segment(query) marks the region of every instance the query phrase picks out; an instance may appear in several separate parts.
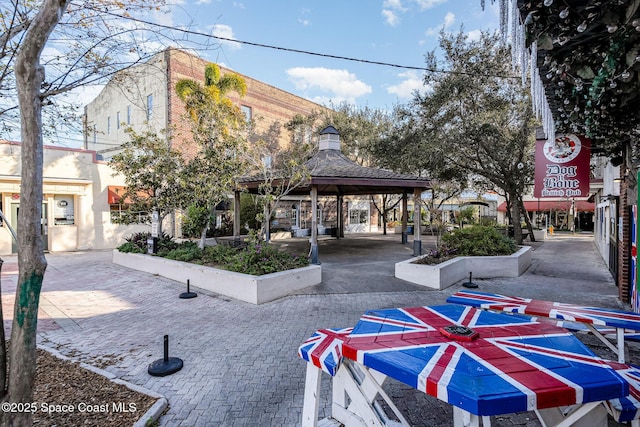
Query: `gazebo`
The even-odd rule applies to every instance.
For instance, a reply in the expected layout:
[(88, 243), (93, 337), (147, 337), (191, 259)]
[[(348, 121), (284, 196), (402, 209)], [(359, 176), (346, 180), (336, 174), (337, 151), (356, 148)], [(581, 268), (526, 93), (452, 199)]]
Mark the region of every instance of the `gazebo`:
[[(319, 152), (305, 163), (310, 171), (310, 179), (292, 191), (290, 195), (310, 195), (312, 208), (318, 205), (318, 196), (336, 196), (337, 202), (338, 236), (343, 235), (344, 226), (342, 207), (343, 196), (383, 194), (403, 194), (403, 243), (405, 243), (407, 226), (407, 198), (409, 192), (413, 192), (414, 206), (420, 206), (422, 192), (431, 188), (430, 181), (426, 179), (382, 169), (361, 166), (347, 158), (341, 151), (339, 133), (332, 125), (320, 131)], [(312, 209), (311, 226), (311, 262), (318, 265), (318, 221), (316, 209)], [(414, 209), (414, 256), (421, 255), (420, 209)], [(249, 193), (258, 194), (259, 185), (265, 182), (254, 177), (247, 177), (238, 181)], [(240, 237), (240, 190), (235, 190), (234, 237)]]

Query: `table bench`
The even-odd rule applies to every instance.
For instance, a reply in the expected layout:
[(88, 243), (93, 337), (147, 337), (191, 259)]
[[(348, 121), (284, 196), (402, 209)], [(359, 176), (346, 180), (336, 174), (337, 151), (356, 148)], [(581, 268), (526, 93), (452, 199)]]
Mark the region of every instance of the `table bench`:
[[(532, 320), (528, 316), (516, 317), (452, 305), (442, 306), (376, 310), (365, 313), (353, 330), (349, 328), (320, 330), (300, 346), (298, 355), (308, 361), (302, 426), (332, 425), (393, 426), (410, 426), (381, 388), (387, 375), (454, 406), (454, 425), (490, 425), (489, 416), (527, 410), (535, 411), (545, 424), (566, 426), (586, 418), (593, 425), (606, 425), (605, 405), (621, 407), (625, 417), (630, 417), (629, 394), (630, 384), (621, 374), (635, 375), (636, 369), (617, 362), (610, 366), (594, 354), (565, 329)], [(321, 375), (323, 371), (333, 376), (332, 419), (317, 421)], [(472, 328), (480, 334), (474, 342), (466, 342), (441, 333), (442, 326), (455, 324)], [(376, 395), (382, 397), (395, 414), (398, 421), (381, 418), (381, 411), (376, 402)], [(569, 406), (571, 410), (560, 413), (557, 406)], [(512, 373), (516, 375), (510, 380), (506, 380)]]
[[(460, 304), (490, 310), (524, 314), (530, 316), (538, 316), (562, 322), (561, 326), (572, 330), (570, 321), (583, 325), (617, 355), (619, 362), (625, 363), (625, 332), (632, 331), (635, 336), (640, 329), (640, 313), (636, 313), (620, 310), (591, 307), (541, 300), (508, 296), (498, 294), (473, 291), (460, 291), (447, 298), (448, 303)], [(603, 327), (615, 328), (617, 345), (612, 343), (599, 328)]]

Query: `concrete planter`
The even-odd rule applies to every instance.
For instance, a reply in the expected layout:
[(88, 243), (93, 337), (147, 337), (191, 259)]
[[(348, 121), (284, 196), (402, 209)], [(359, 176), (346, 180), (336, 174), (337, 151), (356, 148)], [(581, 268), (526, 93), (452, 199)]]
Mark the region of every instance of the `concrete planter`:
[(185, 284), (189, 279), (191, 286), (244, 301), (254, 304), (259, 304), (275, 300), (298, 290), (321, 283), (321, 267), (316, 265), (259, 276), (251, 275), (224, 270), (142, 254), (121, 253), (117, 250), (113, 250), (113, 263), (137, 270), (159, 275)]
[(517, 277), (524, 273), (531, 264), (532, 255), (530, 246), (523, 246), (515, 254), (504, 256), (458, 257), (435, 265), (413, 264), (418, 257), (403, 261), (395, 264), (395, 277), (423, 286), (439, 290), (446, 288), (461, 280), (469, 277), (471, 271), (474, 278)]

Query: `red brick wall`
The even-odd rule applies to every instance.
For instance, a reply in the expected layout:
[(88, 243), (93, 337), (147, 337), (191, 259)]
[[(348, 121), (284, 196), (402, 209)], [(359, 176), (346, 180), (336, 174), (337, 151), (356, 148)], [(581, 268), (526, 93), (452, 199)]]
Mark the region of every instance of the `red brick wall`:
[[(257, 132), (266, 132), (275, 122), (283, 125), (298, 114), (305, 116), (325, 108), (319, 105), (249, 77), (241, 75), (245, 79), (247, 86), (247, 94), (241, 98), (235, 93), (231, 93), (227, 96), (239, 106), (246, 106), (251, 107), (253, 117), (256, 121)], [(165, 53), (167, 59), (169, 124), (175, 127), (175, 136), (174, 143), (187, 153), (195, 153), (195, 147), (188, 142), (192, 139), (188, 120), (185, 117), (184, 105), (175, 92), (175, 85), (181, 79), (192, 79), (197, 81), (204, 82), (204, 69), (209, 62), (177, 49), (168, 49)], [(286, 145), (289, 140), (288, 130), (282, 128), (279, 142), (280, 146)], [(220, 67), (223, 74), (233, 71)]]
[(620, 200), (618, 204), (618, 215), (619, 221), (622, 221), (622, 226), (623, 234), (618, 237), (618, 287), (619, 299), (627, 304), (630, 300), (630, 276), (629, 272), (631, 260), (630, 257), (630, 239), (631, 235), (630, 231), (630, 209), (627, 198), (627, 188), (628, 182), (625, 180), (620, 183)]

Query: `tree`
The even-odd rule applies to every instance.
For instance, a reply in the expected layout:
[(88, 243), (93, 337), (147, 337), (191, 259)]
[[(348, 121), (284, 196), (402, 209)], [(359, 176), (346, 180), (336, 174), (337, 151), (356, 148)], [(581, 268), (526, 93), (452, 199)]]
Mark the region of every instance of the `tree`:
[[(44, 255), (41, 228), (43, 189), (43, 108), (52, 103), (55, 96), (87, 83), (102, 72), (107, 73), (122, 64), (113, 59), (132, 46), (109, 32), (113, 30), (107, 19), (95, 27), (92, 19), (100, 15), (96, 10), (107, 13), (113, 10), (124, 10), (127, 5), (117, 1), (89, 1), (73, 7), (67, 0), (45, 0), (37, 2), (15, 0), (0, 4), (0, 15), (3, 31), (0, 36), (0, 132), (11, 130), (19, 119), (22, 144), (21, 157), (21, 207), (17, 230), (18, 259), (19, 269), (11, 336), (10, 365), (7, 370), (7, 352), (4, 336), (0, 335), (0, 398), (3, 402), (26, 403), (33, 401), (33, 385), (36, 368), (36, 342), (37, 316), (41, 289), (47, 265)], [(32, 420), (29, 411), (17, 412), (3, 412), (0, 417), (3, 426), (32, 426)], [(50, 42), (52, 35), (60, 23), (66, 25), (70, 32), (56, 32), (56, 42)], [(44, 47), (54, 54), (43, 59)], [(110, 47), (108, 41), (117, 39), (115, 43)]]
[[(244, 158), (239, 153), (246, 151), (246, 138), (247, 122), (242, 112), (226, 95), (230, 91), (235, 91), (242, 97), (246, 92), (246, 83), (242, 77), (234, 73), (221, 75), (220, 68), (215, 64), (208, 64), (205, 69), (205, 77), (204, 86), (195, 80), (183, 79), (176, 83), (176, 92), (185, 105), (191, 125), (192, 137), (199, 150), (195, 157), (190, 160), (185, 169), (186, 190), (193, 202), (200, 206), (206, 207), (211, 217), (216, 206), (225, 199), (233, 190), (236, 178), (242, 173), (244, 166)], [(202, 230), (200, 246), (204, 247), (206, 232), (209, 227), (208, 222)]]
[(441, 60), (435, 50), (426, 55), (426, 69), (424, 84), (429, 90), (424, 94), (416, 93), (409, 105), (398, 108), (395, 112), (398, 124), (376, 150), (377, 156), (395, 154), (394, 162), (415, 170), (427, 171), (430, 176), (443, 181), (454, 180), (461, 182), (484, 180), (507, 195), (511, 203), (515, 240), (521, 244), (520, 209), (522, 196), (533, 175), (533, 139), (534, 121), (529, 99), (519, 79), (514, 76), (511, 66), (509, 50), (500, 43), (499, 36), (483, 33), (479, 40), (470, 40), (464, 33), (448, 34), (443, 32), (440, 36)]
[[(80, 3), (65, 2), (65, 11), (52, 31), (52, 37), (48, 37), (46, 49), (39, 59), (48, 72), (40, 87), (40, 97), (43, 101), (42, 110), (44, 135), (52, 137), (60, 131), (68, 138), (69, 133), (79, 133), (81, 129), (81, 105), (72, 97), (64, 98), (64, 94), (87, 85), (101, 84), (118, 71), (144, 60), (154, 53), (158, 44), (149, 40), (176, 42), (171, 32), (161, 32), (139, 22), (134, 25), (127, 21), (133, 19), (136, 14), (160, 9), (165, 0), (130, 0), (126, 2), (115, 0), (89, 0)], [(40, 1), (24, 0), (8, 0), (0, 3), (0, 136), (11, 137), (19, 127), (20, 118), (16, 88), (16, 61), (18, 52), (42, 7)]]
[[(18, 219), (18, 255), (19, 271), (14, 310), (14, 321), (12, 327), (8, 380), (5, 376), (7, 359), (4, 339), (1, 344), (3, 360), (1, 360), (3, 401), (25, 403), (33, 401), (33, 382), (35, 378), (36, 362), (36, 340), (37, 318), (40, 293), (47, 265), (40, 227), (42, 212), (43, 184), (43, 169), (42, 108), (41, 87), (45, 79), (45, 71), (40, 62), (42, 51), (51, 33), (64, 13), (67, 6), (67, 0), (45, 0), (23, 40), (17, 55), (15, 72), (20, 109), (21, 135), (23, 143), (22, 154), (22, 165), (21, 214)], [(3, 425), (16, 426), (31, 426), (31, 414), (27, 411), (20, 413), (3, 412)], [(8, 385), (5, 392), (5, 380)]]
[(375, 159), (371, 155), (373, 146), (392, 128), (391, 115), (384, 110), (367, 107), (359, 107), (343, 102), (332, 110), (327, 110), (323, 112), (321, 128), (331, 125), (340, 131), (341, 150), (347, 157), (361, 165), (372, 166)]
[(278, 143), (280, 132), (280, 124), (275, 124), (262, 135), (255, 134), (251, 137), (252, 143), (250, 149), (246, 151), (247, 161), (250, 168), (251, 180), (261, 180), (257, 190), (260, 197), (263, 210), (258, 219), (262, 225), (259, 235), (264, 236), (266, 241), (270, 241), (270, 221), (274, 209), (283, 198), (310, 180), (312, 169), (306, 162), (313, 155), (317, 148), (310, 137), (313, 133), (308, 128), (309, 124), (315, 122), (315, 114), (308, 117), (296, 116), (284, 125), (292, 137), (286, 147), (279, 147)]
[[(162, 227), (163, 219), (188, 203), (183, 190), (185, 162), (180, 152), (171, 148), (170, 140), (166, 136), (147, 131), (139, 134), (129, 127), (126, 131), (130, 137), (129, 141), (123, 144), (119, 153), (113, 156), (109, 164), (117, 174), (124, 176), (126, 189), (121, 198), (121, 204), (125, 201), (129, 204), (128, 209), (122, 211), (116, 222), (125, 224), (138, 223), (148, 223), (150, 219), (149, 214), (156, 209), (159, 215), (159, 235), (162, 235)], [(140, 213), (146, 213), (141, 218)]]

